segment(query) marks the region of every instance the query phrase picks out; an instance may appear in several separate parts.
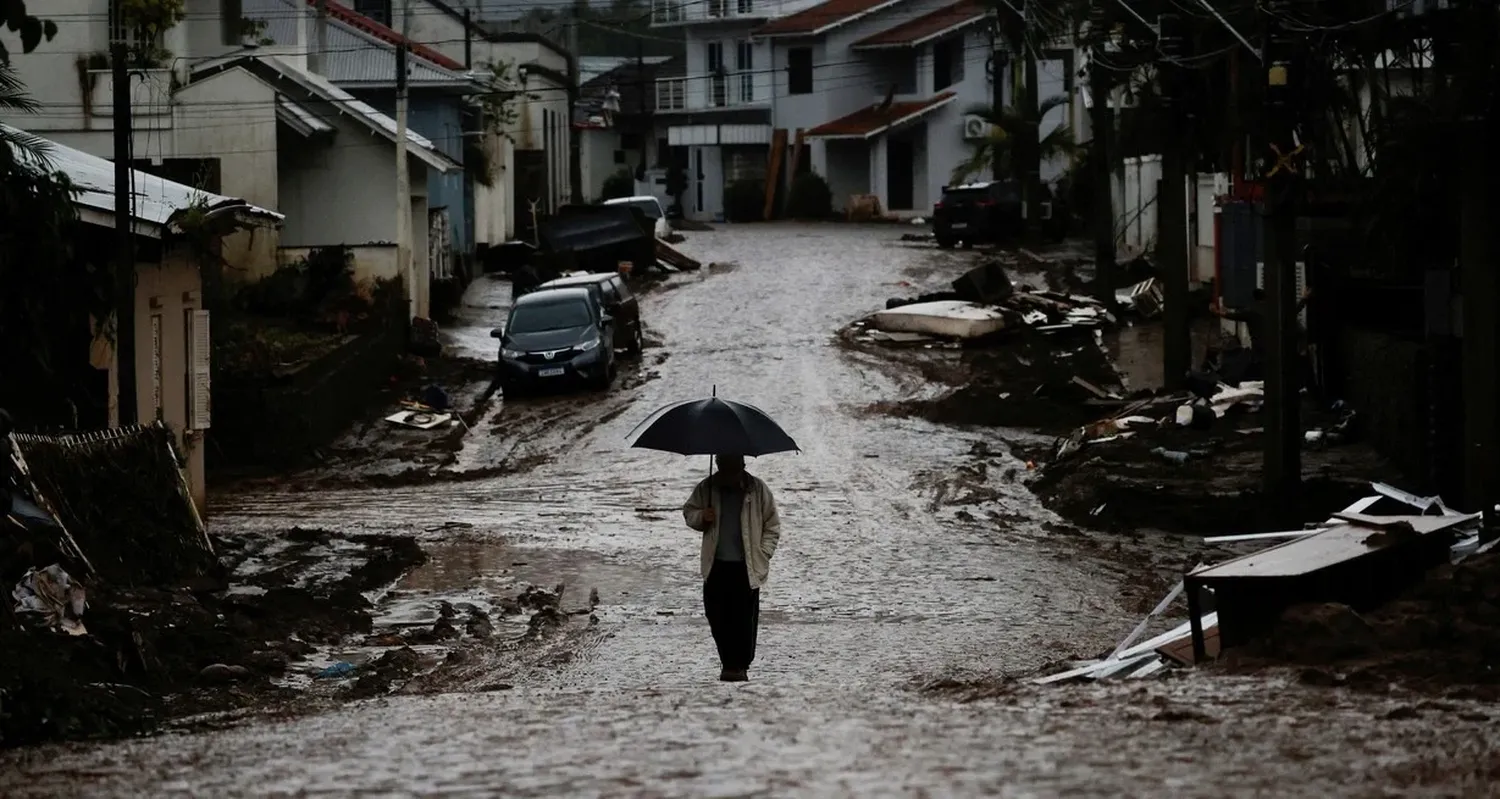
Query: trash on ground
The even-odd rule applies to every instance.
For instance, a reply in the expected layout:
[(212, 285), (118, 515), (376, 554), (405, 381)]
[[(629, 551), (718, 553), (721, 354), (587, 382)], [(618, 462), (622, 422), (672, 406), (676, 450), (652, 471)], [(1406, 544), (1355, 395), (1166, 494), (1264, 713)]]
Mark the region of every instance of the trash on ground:
[(1004, 314), (992, 308), (959, 300), (951, 300), (909, 305), (877, 312), (872, 317), (872, 325), (883, 332), (920, 333), (959, 339), (975, 338), (995, 333), (1005, 328)]
[(356, 671), (356, 666), (348, 661), (342, 661), (331, 665), (319, 671), (315, 676), (319, 679), (338, 679), (350, 676)]
[(38, 614), (45, 627), (71, 635), (83, 635), (87, 632), (81, 620), (82, 615), (87, 606), (85, 589), (74, 582), (69, 574), (57, 563), (40, 570), (30, 568), (12, 590), (12, 595), (15, 602), (14, 611), (19, 614)]
[(400, 426), (423, 430), (432, 430), (450, 423), (454, 417), (452, 413), (442, 413), (432, 409), (421, 410), (413, 409), (403, 409), (385, 417), (385, 421)]

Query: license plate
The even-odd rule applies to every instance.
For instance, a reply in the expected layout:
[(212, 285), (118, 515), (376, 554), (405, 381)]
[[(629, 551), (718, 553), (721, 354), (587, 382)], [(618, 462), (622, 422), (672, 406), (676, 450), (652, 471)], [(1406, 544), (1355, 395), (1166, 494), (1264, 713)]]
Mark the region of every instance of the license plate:
[(549, 368), (540, 370), (538, 373), (540, 377), (553, 377), (562, 376), (565, 372), (565, 368)]
[(967, 223), (953, 223), (951, 226), (953, 230), (965, 229), (968, 227)]

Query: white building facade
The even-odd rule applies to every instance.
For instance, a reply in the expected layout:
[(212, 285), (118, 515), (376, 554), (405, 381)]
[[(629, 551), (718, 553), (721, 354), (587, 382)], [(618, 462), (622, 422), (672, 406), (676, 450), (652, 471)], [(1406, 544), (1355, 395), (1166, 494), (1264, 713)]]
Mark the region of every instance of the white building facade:
[[(770, 147), (778, 130), (785, 131), (788, 149), (778, 179), (784, 187), (795, 166), (790, 160), (800, 134), (813, 170), (829, 182), (835, 208), (845, 208), (853, 196), (876, 195), (885, 211), (907, 215), (926, 214), (971, 151), (973, 141), (989, 132), (967, 112), (994, 101), (993, 18), (977, 0), (834, 0), (818, 3), (795, 0), (710, 0), (706, 4), (681, 0), (655, 0), (652, 22), (659, 27), (682, 27), (686, 38), (686, 78), (657, 82), (657, 110), (667, 122), (671, 145), (687, 147), (689, 186), (683, 209), (688, 215), (712, 218), (722, 211), (722, 190), (736, 179), (766, 177)], [(1038, 63), (1039, 99), (1068, 94), (1073, 100), (1042, 119), (1042, 136), (1064, 124), (1079, 132), (1084, 114), (1073, 76), (1073, 54), (1051, 50)], [(1003, 104), (1013, 104), (1020, 76), (1014, 59), (999, 68)], [(1056, 179), (1069, 164), (1062, 162), (1043, 165), (1043, 180)]]

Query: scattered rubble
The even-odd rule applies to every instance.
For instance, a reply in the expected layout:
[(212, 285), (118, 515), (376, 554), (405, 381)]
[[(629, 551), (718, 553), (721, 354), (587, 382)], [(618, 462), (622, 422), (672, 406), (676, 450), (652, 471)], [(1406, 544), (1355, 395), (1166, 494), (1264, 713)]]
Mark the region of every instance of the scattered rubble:
[[(1491, 665), (1500, 652), (1500, 586), (1493, 578), (1500, 569), (1500, 556), (1489, 552), (1496, 542), (1481, 543), (1479, 514), (1459, 514), (1436, 497), (1421, 498), (1377, 482), (1373, 494), (1303, 530), (1205, 538), (1205, 542), (1218, 544), (1292, 540), (1221, 565), (1196, 567), (1108, 654), (1032, 680), (1036, 683), (1146, 677), (1174, 667), (1195, 665), (1201, 657), (1238, 669), (1287, 664), (1323, 666), (1341, 664), (1396, 679), (1405, 678), (1436, 685), (1459, 683), (1500, 684), (1500, 678)], [(1235, 564), (1247, 575), (1268, 565), (1279, 575), (1302, 580), (1273, 590), (1267, 582), (1245, 583), (1241, 594), (1220, 596), (1222, 607), (1210, 610), (1216, 595), (1209, 577)], [(1402, 592), (1402, 579), (1416, 579), (1426, 565), (1409, 553), (1429, 544), (1442, 547), (1448, 561)], [(1167, 610), (1186, 597), (1190, 619), (1144, 641), (1137, 643)], [(1362, 614), (1346, 603), (1326, 599), (1290, 605), (1277, 615), (1268, 590), (1283, 600), (1304, 596), (1340, 597), (1374, 606)], [(1303, 576), (1316, 573), (1321, 565), (1343, 569), (1324, 583), (1309, 583)], [(1292, 553), (1291, 544), (1314, 543), (1324, 560)], [(1257, 619), (1269, 609), (1275, 621), (1262, 633)], [(1233, 625), (1227, 638), (1220, 637), (1221, 611), (1229, 614), (1222, 623)], [(1345, 684), (1335, 674), (1319, 684)], [(1394, 528), (1408, 531), (1403, 537), (1386, 534)]]

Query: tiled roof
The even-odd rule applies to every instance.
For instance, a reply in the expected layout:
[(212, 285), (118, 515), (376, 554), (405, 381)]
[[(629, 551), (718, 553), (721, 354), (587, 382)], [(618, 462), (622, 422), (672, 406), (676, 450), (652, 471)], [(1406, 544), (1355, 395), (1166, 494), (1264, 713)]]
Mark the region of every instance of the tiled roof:
[(956, 3), (862, 39), (851, 45), (852, 49), (902, 48), (915, 46), (962, 29), (984, 19), (988, 11), (976, 0), (961, 0)]
[(879, 104), (873, 105), (806, 131), (805, 136), (809, 138), (857, 138), (868, 139), (898, 125), (912, 121), (953, 101), (956, 97), (956, 93), (949, 91), (921, 101), (895, 102), (884, 108)]
[(811, 8), (770, 22), (755, 31), (755, 36), (778, 37), (820, 34), (867, 15), (897, 4), (900, 0), (828, 0)]
[[(409, 45), (410, 51), (442, 67), (453, 70), (465, 70), (465, 66), (456, 60), (448, 57), (434, 49), (411, 40), (385, 25), (358, 13), (352, 9), (332, 0), (325, 0), (328, 15), (331, 19), (336, 19), (387, 43), (398, 46), (404, 43)], [(307, 0), (309, 5), (315, 5), (319, 0)]]

